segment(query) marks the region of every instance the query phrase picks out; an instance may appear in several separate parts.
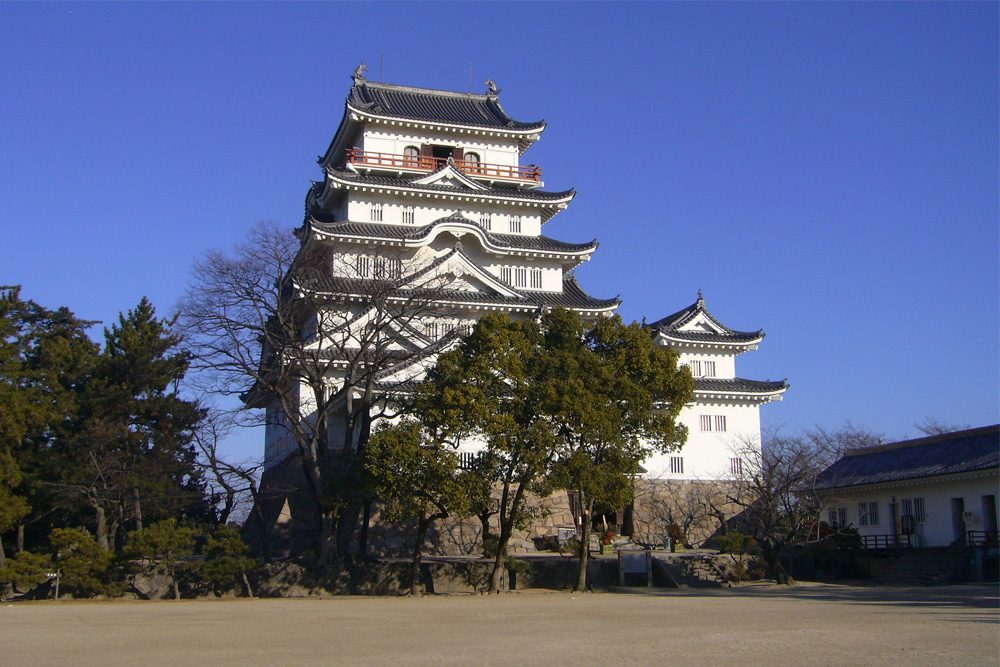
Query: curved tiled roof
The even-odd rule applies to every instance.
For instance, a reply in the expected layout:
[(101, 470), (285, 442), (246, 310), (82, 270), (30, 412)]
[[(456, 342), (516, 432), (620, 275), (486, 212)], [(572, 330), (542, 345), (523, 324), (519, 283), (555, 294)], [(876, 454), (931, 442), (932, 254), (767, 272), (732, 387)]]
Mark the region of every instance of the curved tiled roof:
[[(494, 292), (488, 292), (438, 289), (424, 290), (423, 296), (436, 302), (459, 304), (500, 306), (523, 309), (529, 309), (561, 306), (570, 309), (584, 311), (610, 311), (620, 306), (620, 298), (599, 299), (586, 294), (571, 272), (563, 275), (562, 292), (522, 291), (511, 288), (515, 295), (509, 296)], [(332, 276), (325, 272), (311, 270), (299, 276), (299, 281), (310, 289), (323, 293), (361, 296), (385, 292), (387, 286), (386, 282), (349, 277)], [(391, 292), (400, 299), (421, 298), (421, 290), (402, 287)], [(439, 258), (419, 273), (423, 274), (430, 271), (458, 251), (456, 250)]]
[(952, 474), (984, 471), (1000, 467), (1000, 425), (985, 427), (874, 447), (852, 450), (820, 474), (816, 482), (817, 490), (893, 482)]
[(516, 131), (542, 130), (545, 126), (545, 121), (519, 122), (508, 116), (501, 106), (496, 95), (484, 95), (427, 89), (378, 83), (360, 79), (352, 87), (347, 100), (348, 105), (362, 112), (385, 117), (482, 128)]
[(695, 391), (749, 394), (764, 394), (784, 391), (789, 386), (786, 380), (778, 381), (762, 381), (739, 378), (726, 379), (718, 378), (695, 378)]
[[(690, 306), (648, 325), (653, 329), (671, 338), (693, 342), (720, 343), (743, 343), (755, 341), (762, 339), (764, 335), (762, 331), (749, 332), (730, 329), (717, 320), (707, 309), (700, 291), (697, 301)], [(680, 331), (680, 327), (690, 322), (698, 315), (702, 315), (722, 331), (720, 332), (692, 331)]]
[(534, 250), (558, 253), (581, 254), (597, 249), (598, 243), (595, 239), (588, 243), (577, 244), (560, 241), (543, 235), (535, 236), (527, 235), (497, 234), (484, 230), (474, 222), (459, 214), (454, 214), (427, 225), (413, 226), (342, 221), (338, 222), (322, 222), (313, 217), (310, 222), (313, 227), (322, 232), (371, 239), (383, 239), (393, 241), (415, 241), (427, 238), (435, 227), (447, 223), (457, 223), (471, 226), (491, 244), (501, 248), (516, 250)]
[[(449, 185), (431, 184), (419, 184), (410, 178), (357, 173), (353, 171), (329, 168), (327, 172), (331, 179), (345, 183), (390, 188), (403, 188), (432, 193), (445, 193), (474, 196), (497, 197), (519, 200), (547, 202), (556, 202), (572, 199), (576, 193), (575, 189), (556, 192), (533, 189), (523, 189), (494, 186), (476, 190)], [(415, 178), (424, 178), (424, 174)]]

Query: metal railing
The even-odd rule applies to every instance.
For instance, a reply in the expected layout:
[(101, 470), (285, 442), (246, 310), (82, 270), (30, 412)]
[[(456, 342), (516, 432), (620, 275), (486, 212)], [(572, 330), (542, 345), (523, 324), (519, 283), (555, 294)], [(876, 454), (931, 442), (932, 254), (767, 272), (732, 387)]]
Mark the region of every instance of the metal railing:
[[(400, 169), (408, 169), (420, 171), (434, 171), (446, 163), (447, 158), (418, 155), (405, 155), (367, 151), (352, 147), (347, 150), (347, 161), (353, 164)], [(517, 180), (527, 180), (537, 182), (541, 180), (541, 168), (534, 165), (523, 166), (490, 164), (472, 160), (455, 160), (456, 167), (462, 171), (471, 175), (484, 177)]]
[(997, 531), (967, 531), (966, 538), (966, 544), (970, 546), (974, 546), (993, 547), (1000, 546), (1000, 533)]
[(860, 536), (863, 549), (878, 549), (901, 548), (907, 548), (913, 546), (911, 539), (912, 536), (907, 534), (899, 535), (887, 534), (889, 535), (872, 535)]

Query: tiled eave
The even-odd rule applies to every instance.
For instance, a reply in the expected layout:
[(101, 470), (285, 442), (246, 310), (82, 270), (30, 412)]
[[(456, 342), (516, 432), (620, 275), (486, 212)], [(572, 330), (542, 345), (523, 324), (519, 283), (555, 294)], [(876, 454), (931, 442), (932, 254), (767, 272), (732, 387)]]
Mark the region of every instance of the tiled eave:
[(695, 399), (694, 403), (716, 401), (745, 402), (760, 404), (783, 400), (782, 394), (786, 391), (786, 387), (782, 389), (766, 392), (753, 392), (749, 391), (731, 392), (708, 390), (701, 390), (695, 389), (694, 394)]
[(380, 115), (359, 109), (348, 103), (349, 120), (356, 123), (369, 123), (401, 128), (411, 128), (430, 131), (459, 133), (466, 135), (504, 138), (517, 141), (520, 155), (524, 153), (532, 144), (540, 138), (545, 126), (523, 129), (485, 127), (411, 119), (398, 118)]
[(869, 491), (891, 489), (929, 484), (943, 484), (974, 479), (991, 478), (996, 479), (1000, 471), (997, 467), (979, 470), (944, 474), (868, 483), (851, 484), (850, 482), (840, 485), (817, 488), (816, 492), (824, 496), (834, 496), (839, 492), (859, 493)]
[[(326, 169), (327, 177), (324, 189), (347, 189), (362, 192), (378, 192), (394, 195), (407, 194), (434, 199), (448, 199), (458, 201), (486, 201), (541, 208), (556, 206), (564, 209), (576, 194), (575, 190), (561, 196), (545, 199), (526, 196), (531, 190), (524, 191), (512, 190), (508, 193), (499, 194), (493, 191), (455, 191), (426, 189), (419, 187), (407, 187), (403, 185), (386, 185), (375, 183), (354, 181), (340, 178), (335, 169)], [(319, 197), (322, 204), (323, 193)]]
[(683, 347), (698, 350), (710, 350), (732, 352), (739, 354), (750, 351), (756, 350), (763, 337), (750, 341), (693, 341), (687, 338), (677, 337), (660, 332), (660, 335), (663, 340), (670, 343), (672, 347)]
[[(493, 244), (481, 228), (474, 224), (449, 223), (442, 231), (452, 232), (451, 226), (464, 235), (473, 234), (479, 239), (482, 246), (493, 255), (530, 258), (548, 258), (571, 262), (574, 267), (589, 259), (597, 247), (596, 243), (591, 246), (572, 251), (563, 251), (539, 249), (512, 248)], [(358, 245), (373, 245), (412, 248), (427, 246), (436, 234), (429, 233), (423, 237), (408, 239), (355, 235), (326, 230), (314, 225), (311, 229), (317, 238)]]

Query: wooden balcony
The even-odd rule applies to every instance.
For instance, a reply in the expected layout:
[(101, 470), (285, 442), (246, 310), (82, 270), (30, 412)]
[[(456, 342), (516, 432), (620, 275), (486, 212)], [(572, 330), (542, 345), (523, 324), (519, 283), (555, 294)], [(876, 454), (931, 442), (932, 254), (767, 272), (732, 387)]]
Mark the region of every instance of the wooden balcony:
[[(351, 147), (347, 151), (347, 163), (381, 168), (410, 170), (431, 172), (444, 165), (448, 159), (428, 156), (413, 156), (367, 151)], [(483, 178), (541, 182), (541, 168), (534, 165), (522, 166), (499, 165), (467, 160), (455, 160), (456, 167), (471, 176)]]
[(913, 546), (910, 534), (894, 535), (891, 534), (887, 535), (874, 535), (860, 536), (862, 547), (867, 550), (880, 549), (908, 548)]

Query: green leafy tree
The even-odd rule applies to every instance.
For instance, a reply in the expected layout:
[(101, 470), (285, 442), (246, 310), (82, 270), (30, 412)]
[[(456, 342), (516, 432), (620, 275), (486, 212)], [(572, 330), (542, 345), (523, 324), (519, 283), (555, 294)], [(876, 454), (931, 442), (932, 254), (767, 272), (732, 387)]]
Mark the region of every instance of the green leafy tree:
[(55, 564), (60, 574), (60, 585), (68, 587), (77, 595), (88, 596), (100, 594), (114, 594), (120, 592), (120, 582), (115, 579), (113, 569), (114, 555), (101, 547), (93, 537), (80, 529), (56, 528), (50, 535), (50, 541), (55, 557)]
[(456, 349), (441, 355), (438, 362), (415, 392), (414, 404), (421, 415), (433, 424), (438, 441), (456, 443), (464, 438), (477, 437), (485, 443), (485, 464), (480, 471), (486, 481), (498, 488), (499, 498), (496, 506), (499, 526), (495, 558), (488, 591), (499, 592), (509, 542), (515, 528), (527, 520), (525, 497), (529, 491), (542, 495), (548, 493), (547, 472), (556, 453), (557, 437), (548, 415), (539, 409), (545, 378), (541, 375), (544, 340), (541, 329), (536, 322), (515, 322), (503, 314), (490, 313), (482, 318), (469, 336)]
[(177, 349), (179, 338), (170, 331), (171, 321), (157, 318), (150, 302), (143, 297), (137, 308), (119, 317), (118, 323), (105, 330), (105, 347), (96, 364), (94, 376), (83, 390), (74, 430), (66, 436), (62, 449), (68, 464), (59, 486), (69, 498), (80, 498), (93, 509), (96, 539), (103, 549), (120, 544), (128, 521), (141, 530), (145, 511), (147, 520), (157, 520), (183, 512), (207, 515), (206, 490), (195, 464), (196, 456), (192, 442), (193, 430), (204, 413), (194, 402), (181, 399), (176, 388), (188, 368), (189, 356)]
[(467, 511), (469, 497), (459, 472), (457, 455), (434, 438), (431, 431), (415, 421), (406, 420), (398, 425), (378, 428), (369, 441), (366, 469), (374, 483), (375, 494), (384, 502), (383, 517), (390, 521), (415, 521), (417, 527), (410, 574), (410, 594), (419, 595), (419, 578), (421, 559), (428, 529), (437, 521), (448, 518), (451, 513)]
[(542, 360), (543, 389), (539, 409), (548, 414), (557, 434), (556, 455), (550, 480), (555, 487), (577, 491), (586, 519), (583, 523), (579, 569), (575, 590), (585, 590), (591, 521), (595, 507), (621, 507), (631, 500), (634, 489), (633, 481), (642, 461), (655, 452), (665, 453), (680, 447), (686, 439), (686, 428), (676, 422), (681, 408), (693, 398), (693, 381), (689, 371), (678, 368), (676, 352), (659, 347), (639, 324), (624, 325), (620, 317), (602, 318), (587, 326), (572, 312), (558, 308), (542, 317), (546, 353)]
[(251, 557), (249, 547), (243, 542), (239, 529), (233, 526), (221, 526), (209, 535), (204, 548), (205, 559), (198, 565), (198, 574), (218, 592), (231, 589), (242, 584), (248, 598), (254, 596), (247, 574), (258, 565), (257, 559)]
[(27, 551), (23, 551), (8, 559), (0, 569), (0, 599), (2, 599), (5, 586), (10, 585), (21, 591), (25, 591), (35, 587), (48, 579), (48, 575), (56, 570), (52, 558), (47, 554), (34, 553)]
[(175, 599), (180, 600), (178, 573), (183, 561), (193, 554), (197, 532), (193, 528), (178, 526), (176, 519), (170, 518), (156, 523), (132, 533), (124, 552), (126, 556), (156, 563), (163, 567), (172, 580)]
[[(47, 548), (48, 526), (75, 520), (78, 507), (60, 502), (55, 484), (67, 468), (55, 444), (76, 413), (79, 391), (89, 380), (99, 348), (86, 336), (86, 330), (92, 323), (78, 319), (66, 308), (50, 311), (33, 302), (21, 300), (19, 287), (0, 287), (0, 406), (0, 495), (0, 536), (16, 528), (18, 552), (24, 548), (26, 527), (45, 526), (44, 531), (28, 531), (28, 541), (35, 547)], [(4, 551), (0, 539), (0, 555)]]

